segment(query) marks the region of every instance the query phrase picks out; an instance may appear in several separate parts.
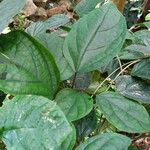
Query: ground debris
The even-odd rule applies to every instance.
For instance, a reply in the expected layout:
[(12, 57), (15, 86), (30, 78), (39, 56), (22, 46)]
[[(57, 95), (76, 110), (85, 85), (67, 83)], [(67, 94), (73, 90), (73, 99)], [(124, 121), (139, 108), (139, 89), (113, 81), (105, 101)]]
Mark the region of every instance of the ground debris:
[(143, 134), (138, 137), (135, 139), (133, 144), (138, 148), (141, 150), (150, 150), (150, 133), (145, 133), (147, 134)]

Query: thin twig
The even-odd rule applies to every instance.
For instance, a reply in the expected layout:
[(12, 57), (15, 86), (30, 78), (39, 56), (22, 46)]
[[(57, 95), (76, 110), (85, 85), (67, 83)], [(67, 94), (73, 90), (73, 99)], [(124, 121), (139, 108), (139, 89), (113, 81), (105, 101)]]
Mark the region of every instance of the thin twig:
[(99, 130), (98, 128), (98, 133), (101, 133), (104, 125), (105, 125), (106, 121), (107, 121), (106, 118), (103, 118), (102, 122), (101, 123)]
[(123, 67), (122, 72), (121, 70), (118, 74), (112, 81), (113, 82), (123, 73), (126, 69), (135, 64), (139, 62), (141, 60), (137, 59), (139, 60), (136, 60), (131, 63), (124, 68)]
[(134, 61), (133, 61), (119, 72), (115, 78), (111, 81), (111, 83), (106, 90), (107, 91), (108, 91), (112, 84), (124, 71), (131, 66), (139, 62), (140, 60), (139, 59)]
[[(107, 78), (104, 79), (96, 89), (92, 95), (91, 97), (93, 98), (93, 97), (97, 92), (103, 85), (117, 71), (121, 68), (119, 67), (116, 69), (109, 76), (107, 76)], [(125, 68), (120, 71), (119, 74), (115, 77), (115, 80), (116, 80), (116, 78), (118, 78), (120, 76), (120, 74), (122, 74), (126, 69), (132, 65), (140, 61), (139, 59), (134, 61), (131, 61), (123, 65), (122, 65), (122, 67), (126, 66)], [(129, 64), (129, 65), (128, 64)], [(126, 65), (127, 65), (127, 66)]]
[[(117, 58), (120, 68), (121, 72), (123, 70), (122, 65), (122, 64), (119, 57), (118, 56), (117, 54)], [(122, 74), (123, 76), (123, 71)]]

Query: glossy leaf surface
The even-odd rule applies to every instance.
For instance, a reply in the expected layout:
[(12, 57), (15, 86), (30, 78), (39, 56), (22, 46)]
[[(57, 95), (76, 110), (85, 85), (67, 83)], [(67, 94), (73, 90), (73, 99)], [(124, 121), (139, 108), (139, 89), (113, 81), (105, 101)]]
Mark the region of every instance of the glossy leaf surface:
[(93, 106), (93, 102), (90, 96), (85, 93), (79, 92), (72, 89), (64, 89), (62, 90), (57, 94), (55, 99), (57, 104), (58, 104), (58, 105), (62, 110), (66, 116), (69, 121), (74, 121), (79, 119), (85, 116), (92, 110)]
[(99, 10), (99, 8), (94, 10), (80, 19), (79, 20), (78, 22), (74, 24), (71, 30), (65, 40), (63, 51), (65, 57), (74, 71), (79, 72), (86, 72), (94, 70), (99, 68), (105, 65), (113, 59), (117, 54), (120, 50), (124, 41), (125, 37), (126, 29), (126, 25), (124, 17), (122, 15), (112, 3), (110, 3), (103, 5)]
[(90, 138), (87, 140), (82, 144), (79, 147), (78, 146), (76, 150), (127, 150), (129, 146), (131, 143), (131, 142), (130, 138), (127, 137), (119, 134), (113, 133), (106, 133), (104, 134), (95, 136), (91, 138)]
[(142, 61), (134, 66), (131, 73), (133, 76), (141, 77), (141, 78), (150, 80), (150, 59), (146, 59)]
[(79, 139), (83, 140), (86, 136), (87, 137), (96, 129), (98, 120), (97, 119), (96, 113), (95, 111), (91, 111), (88, 115), (83, 118), (80, 118), (82, 119), (76, 121), (75, 124), (77, 135), (78, 139)]
[(108, 121), (114, 125), (115, 127), (122, 131), (125, 131), (131, 133), (137, 133), (150, 132), (150, 117), (147, 112), (145, 108), (141, 105), (136, 102), (134, 102), (122, 96), (117, 93), (113, 92), (104, 92), (96, 97), (97, 104), (100, 110), (104, 115)]
[(6, 145), (8, 150), (22, 150), (37, 149), (44, 150), (49, 149), (53, 150), (60, 149), (60, 148), (62, 144), (68, 137), (71, 133), (72, 132), (72, 128), (65, 117), (63, 113), (57, 105), (53, 102), (48, 99), (41, 96), (17, 96), (11, 101), (7, 100), (4, 104), (2, 108), (0, 108), (0, 134), (2, 135), (2, 139)]
[(0, 38), (1, 38), (0, 43), (0, 89), (1, 89), (7, 93), (14, 94), (30, 94), (41, 95), (46, 96), (52, 98), (57, 89), (57, 85), (59, 80), (59, 72), (52, 56), (49, 51), (38, 42), (30, 36), (24, 32), (20, 31), (15, 31), (5, 35), (1, 35)]
[(150, 104), (150, 84), (149, 84), (145, 81), (139, 80), (128, 75), (124, 75), (126, 76), (120, 76), (116, 81), (117, 91), (122, 95), (128, 98), (133, 99), (137, 101), (142, 103), (146, 103)]

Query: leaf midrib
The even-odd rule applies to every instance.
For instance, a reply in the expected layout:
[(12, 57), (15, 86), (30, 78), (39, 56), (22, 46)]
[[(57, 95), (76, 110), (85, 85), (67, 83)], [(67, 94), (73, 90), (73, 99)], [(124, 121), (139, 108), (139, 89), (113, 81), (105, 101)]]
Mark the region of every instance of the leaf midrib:
[[(21, 65), (8, 58), (5, 56), (4, 56), (6, 59), (7, 60), (11, 63), (10, 64), (6, 63), (6, 65), (11, 65), (11, 64), (15, 65), (18, 69), (19, 71), (21, 67), (28, 75), (34, 79), (35, 78), (38, 80), (36, 81), (37, 80), (33, 81), (25, 81), (21, 80), (23, 81), (19, 80), (18, 81), (19, 82), (29, 82), (27, 83), (31, 82), (30, 83), (34, 82), (38, 82), (42, 84), (43, 86), (48, 88), (49, 90), (49, 87), (42, 81), (36, 77), (34, 75)], [(11, 80), (5, 80), (9, 82), (13, 82), (13, 80)], [(15, 81), (16, 81), (18, 80), (14, 80)], [(2, 79), (2, 81), (3, 81), (3, 80)]]
[[(77, 66), (77, 70), (79, 70), (81, 63), (82, 60), (86, 52), (86, 50), (91, 43), (93, 41), (94, 37), (101, 26), (102, 25), (105, 18), (109, 11), (110, 5), (107, 9), (107, 12), (105, 9), (106, 12), (103, 17), (99, 25), (99, 20), (98, 22), (96, 26), (97, 26), (94, 31), (90, 34), (89, 38), (86, 43), (84, 47), (83, 47), (81, 51), (82, 51), (84, 52), (80, 54), (82, 55), (78, 57), (81, 59), (78, 59)], [(97, 9), (97, 10), (101, 11), (98, 9)], [(87, 17), (86, 20), (87, 22)]]

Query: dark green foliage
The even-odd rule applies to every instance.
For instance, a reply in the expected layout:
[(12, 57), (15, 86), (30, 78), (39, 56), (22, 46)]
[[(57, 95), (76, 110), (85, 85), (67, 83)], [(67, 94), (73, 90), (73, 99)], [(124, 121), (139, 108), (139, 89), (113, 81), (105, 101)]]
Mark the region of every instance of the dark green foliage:
[[(127, 31), (126, 22), (124, 17), (112, 3), (103, 4), (103, 0), (83, 0), (74, 8), (80, 17), (73, 25), (67, 15), (56, 15), (43, 22), (34, 23), (24, 31), (15, 30), (5, 34), (0, 34), (0, 90), (4, 91), (0, 93), (0, 138), (3, 142), (0, 141), (0, 149), (5, 147), (9, 150), (50, 150), (126, 150), (132, 147), (131, 141), (134, 141), (134, 134), (138, 136), (144, 133), (150, 132), (150, 49), (150, 32), (147, 30), (140, 31), (133, 33)], [(10, 1), (14, 4), (12, 6), (8, 0), (3, 0), (0, 4), (0, 22), (2, 22), (0, 26), (0, 33), (7, 26), (10, 20), (24, 5), (24, 1), (16, 3), (16, 0)], [(46, 33), (47, 29), (54, 29), (57, 28), (56, 33)], [(11, 8), (9, 13), (3, 14), (4, 10)], [(6, 93), (10, 95), (5, 98)]]

